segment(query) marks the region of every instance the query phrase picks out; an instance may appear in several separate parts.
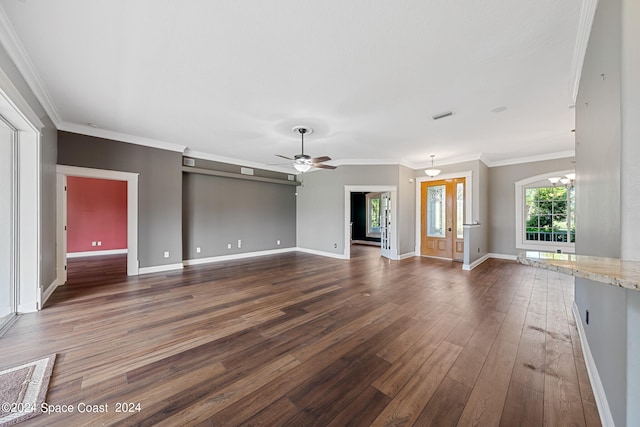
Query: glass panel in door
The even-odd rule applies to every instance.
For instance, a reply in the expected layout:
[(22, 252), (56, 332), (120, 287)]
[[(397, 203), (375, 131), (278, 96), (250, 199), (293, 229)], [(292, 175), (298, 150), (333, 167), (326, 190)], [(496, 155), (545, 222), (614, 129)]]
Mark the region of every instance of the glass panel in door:
[(446, 234), (446, 185), (429, 186), (427, 197), (428, 202), (427, 211), (427, 237), (435, 237), (444, 238)]

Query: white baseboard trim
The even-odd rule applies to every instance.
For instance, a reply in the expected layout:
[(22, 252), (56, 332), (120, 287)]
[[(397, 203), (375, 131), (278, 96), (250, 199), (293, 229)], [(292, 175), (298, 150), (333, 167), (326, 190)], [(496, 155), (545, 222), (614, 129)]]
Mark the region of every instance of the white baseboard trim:
[(183, 265), (186, 266), (196, 265), (210, 263), (225, 261), (242, 259), (270, 255), (292, 252), (296, 251), (295, 247), (288, 248), (251, 252), (211, 257), (186, 260), (183, 261)]
[(143, 267), (139, 268), (139, 274), (145, 274), (162, 272), (174, 270), (179, 270), (184, 268), (183, 263), (178, 263), (176, 264), (170, 264), (157, 266), (147, 267)]
[(577, 305), (576, 306), (575, 300), (572, 306), (572, 310), (577, 327), (578, 332), (589, 378), (592, 385), (596, 403), (603, 427), (615, 426), (608, 402), (606, 396), (595, 362), (591, 353)]
[(488, 253), (490, 254), (486, 254), (491, 258), (508, 260), (517, 261), (517, 256), (515, 255), (502, 254), (494, 253)]
[(48, 299), (57, 288), (58, 287), (60, 283), (58, 279), (56, 278), (42, 294), (41, 299), (41, 303), (39, 309), (41, 310)]
[(472, 264), (463, 264), (462, 269), (462, 270), (466, 271), (470, 271), (482, 263), (490, 258), (491, 258), (490, 254), (485, 254), (485, 255), (471, 263)]
[(409, 258), (414, 257), (416, 256), (415, 252), (410, 252), (408, 253), (402, 254), (397, 258), (400, 260), (406, 259)]
[(297, 247), (296, 250), (300, 252), (316, 255), (332, 258), (339, 259), (343, 259), (343, 260), (347, 259), (344, 254), (340, 254), (327, 252), (311, 249), (309, 249)]
[(107, 255), (124, 254), (128, 254), (128, 249), (123, 249), (103, 250), (97, 251), (93, 251), (77, 252), (67, 253), (67, 258), (87, 257), (92, 256), (102, 256)]

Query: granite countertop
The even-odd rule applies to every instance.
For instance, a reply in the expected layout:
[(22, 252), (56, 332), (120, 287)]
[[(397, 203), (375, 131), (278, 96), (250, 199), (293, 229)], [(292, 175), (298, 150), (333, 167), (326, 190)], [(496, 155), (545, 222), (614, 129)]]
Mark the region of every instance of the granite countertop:
[(635, 290), (640, 290), (640, 261), (627, 261), (614, 258), (609, 258), (549, 252), (528, 251), (518, 254), (518, 261), (523, 264), (546, 269), (615, 286)]

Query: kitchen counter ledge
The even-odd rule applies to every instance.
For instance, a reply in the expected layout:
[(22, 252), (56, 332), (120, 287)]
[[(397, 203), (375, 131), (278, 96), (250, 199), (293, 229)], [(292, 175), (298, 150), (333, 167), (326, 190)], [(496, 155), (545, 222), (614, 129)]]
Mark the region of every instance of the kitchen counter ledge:
[(526, 251), (520, 253), (517, 258), (520, 263), (538, 268), (542, 268), (623, 288), (635, 290), (640, 290), (640, 261), (627, 261), (614, 258), (610, 258), (550, 252)]

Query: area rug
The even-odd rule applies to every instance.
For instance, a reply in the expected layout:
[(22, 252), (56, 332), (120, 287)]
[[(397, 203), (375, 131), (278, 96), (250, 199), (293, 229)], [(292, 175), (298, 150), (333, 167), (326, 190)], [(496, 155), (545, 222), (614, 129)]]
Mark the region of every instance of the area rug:
[(9, 368), (0, 370), (0, 427), (10, 426), (39, 414), (41, 405), (45, 399), (56, 356), (54, 354), (47, 357)]

